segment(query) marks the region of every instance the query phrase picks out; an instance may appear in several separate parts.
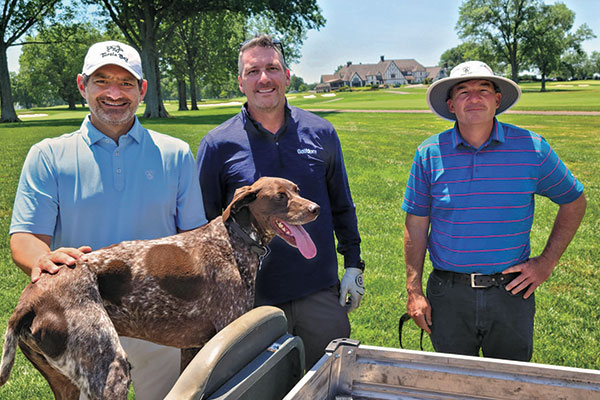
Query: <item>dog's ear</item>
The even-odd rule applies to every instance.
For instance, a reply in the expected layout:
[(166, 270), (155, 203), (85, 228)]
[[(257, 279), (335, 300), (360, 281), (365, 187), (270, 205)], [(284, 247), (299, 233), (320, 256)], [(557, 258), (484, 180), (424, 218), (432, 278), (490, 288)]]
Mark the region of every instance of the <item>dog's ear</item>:
[(233, 199), (225, 210), (222, 215), (223, 221), (227, 221), (231, 216), (236, 214), (240, 212), (240, 210), (256, 199), (258, 191), (257, 189), (252, 189), (252, 186), (243, 186), (235, 191)]

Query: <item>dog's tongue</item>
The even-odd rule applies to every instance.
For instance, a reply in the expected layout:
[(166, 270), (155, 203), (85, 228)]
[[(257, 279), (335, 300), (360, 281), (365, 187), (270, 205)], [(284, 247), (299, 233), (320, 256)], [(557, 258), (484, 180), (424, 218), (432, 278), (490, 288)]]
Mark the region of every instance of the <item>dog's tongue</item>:
[(317, 250), (315, 245), (309, 235), (303, 227), (289, 224), (285, 224), (286, 226), (294, 237), (296, 241), (296, 245), (299, 250), (304, 257), (308, 259), (315, 257)]

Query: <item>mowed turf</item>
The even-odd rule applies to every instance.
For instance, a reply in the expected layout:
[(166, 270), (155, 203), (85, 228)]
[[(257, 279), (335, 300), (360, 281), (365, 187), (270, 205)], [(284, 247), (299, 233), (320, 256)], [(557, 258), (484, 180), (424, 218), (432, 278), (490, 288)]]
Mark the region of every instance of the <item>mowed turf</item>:
[[(405, 214), (400, 208), (407, 179), (416, 146), (429, 136), (451, 127), (449, 123), (429, 113), (355, 113), (319, 112), (318, 114), (332, 122), (339, 133), (357, 212), (362, 242), (362, 253), (367, 265), (365, 276), (366, 293), (360, 308), (351, 314), (352, 337), (368, 345), (398, 347), (398, 319), (405, 310), (406, 298), (402, 239)], [(598, 240), (600, 233), (600, 180), (596, 171), (600, 158), (600, 116), (530, 115), (505, 114), (498, 119), (535, 131), (544, 136), (567, 165), (584, 184), (588, 201), (587, 213), (577, 235), (549, 280), (536, 291), (537, 305), (533, 362), (594, 369), (600, 369), (600, 296), (597, 285), (600, 280)], [(69, 111), (61, 107), (29, 110), (25, 113), (49, 115), (21, 119), (22, 123), (0, 125), (0, 150), (2, 165), (0, 172), (0, 231), (4, 233), (0, 242), (0, 330), (4, 331), (8, 319), (28, 278), (11, 262), (8, 231), (13, 202), (22, 163), (30, 146), (46, 137), (53, 137), (77, 129), (87, 110)], [(309, 93), (289, 95), (291, 104), (311, 109), (383, 109), (426, 110), (425, 87), (394, 89), (408, 94), (379, 91), (341, 93), (334, 97), (305, 98)], [(239, 111), (239, 105), (206, 106), (211, 102), (202, 102), (200, 111), (178, 112), (171, 103), (167, 104), (173, 118), (141, 121), (146, 127), (181, 138), (190, 144), (194, 155), (202, 137), (210, 130)], [(538, 93), (539, 86), (523, 84), (524, 94), (516, 109), (600, 111), (600, 81), (569, 82), (570, 87), (549, 85), (550, 92)], [(0, 398), (12, 399), (53, 398), (43, 378), (19, 352), (10, 380), (0, 391)], [(531, 238), (533, 256), (541, 253), (551, 228), (558, 206), (539, 196), (536, 201), (536, 214)], [(404, 334), (405, 347), (419, 349), (419, 330), (409, 321)], [(425, 350), (433, 351), (429, 340), (424, 339)], [(426, 261), (426, 272), (432, 265)]]

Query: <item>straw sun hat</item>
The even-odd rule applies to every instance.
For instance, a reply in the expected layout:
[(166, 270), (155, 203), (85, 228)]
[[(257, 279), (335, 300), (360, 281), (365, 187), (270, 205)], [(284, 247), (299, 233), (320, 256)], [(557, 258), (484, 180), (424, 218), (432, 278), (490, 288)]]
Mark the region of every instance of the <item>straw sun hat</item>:
[(464, 81), (478, 79), (483, 79), (493, 82), (498, 88), (502, 95), (499, 106), (496, 111), (497, 116), (512, 107), (519, 99), (521, 95), (521, 90), (517, 84), (509, 79), (495, 75), (489, 66), (483, 62), (479, 61), (469, 61), (460, 64), (453, 68), (449, 77), (441, 79), (433, 83), (429, 88), (426, 95), (427, 101), (430, 108), (434, 113), (443, 118), (452, 121), (456, 121), (456, 116), (448, 110), (447, 101), (450, 90), (457, 84)]

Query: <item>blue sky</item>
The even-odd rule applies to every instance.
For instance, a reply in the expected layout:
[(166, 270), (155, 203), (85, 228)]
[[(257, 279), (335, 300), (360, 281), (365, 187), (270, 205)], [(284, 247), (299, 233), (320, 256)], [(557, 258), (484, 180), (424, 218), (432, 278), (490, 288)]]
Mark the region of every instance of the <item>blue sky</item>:
[[(301, 50), (302, 57), (298, 63), (290, 65), (292, 73), (303, 78), (308, 83), (318, 82), (321, 74), (332, 74), (336, 67), (350, 61), (354, 63), (376, 63), (382, 54), (387, 59), (413, 58), (425, 66), (437, 65), (441, 54), (447, 49), (457, 46), (461, 41), (456, 34), (455, 27), (458, 16), (458, 8), (462, 4), (462, 0), (334, 0), (317, 0), (327, 21), (325, 27), (318, 31), (310, 31)], [(584, 51), (600, 51), (600, 0), (564, 0), (565, 5), (576, 13), (575, 27), (586, 23), (599, 37), (583, 43)], [(12, 47), (9, 51), (9, 70), (14, 71), (18, 70), (18, 57), (20, 49)], [(549, 4), (554, 4), (555, 0), (544, 0)]]
[[(419, 0), (415, 1), (399, 0), (318, 0), (323, 15), (327, 20), (325, 27), (318, 31), (314, 30), (309, 32), (302, 48), (302, 57), (298, 64), (291, 65), (292, 74), (300, 76), (308, 83), (318, 82), (321, 74), (331, 74), (338, 66), (350, 61), (354, 63), (377, 63), (382, 54), (387, 59), (413, 58), (425, 66), (437, 65), (440, 57), (444, 51), (461, 43), (455, 31), (455, 26), (458, 19), (458, 10), (463, 0)], [(600, 0), (562, 0), (576, 14), (575, 27), (587, 23), (599, 38), (584, 42), (583, 47), (588, 54), (592, 51), (600, 51)], [(548, 5), (557, 2), (545, 0)]]

